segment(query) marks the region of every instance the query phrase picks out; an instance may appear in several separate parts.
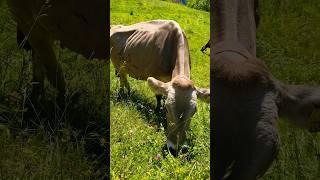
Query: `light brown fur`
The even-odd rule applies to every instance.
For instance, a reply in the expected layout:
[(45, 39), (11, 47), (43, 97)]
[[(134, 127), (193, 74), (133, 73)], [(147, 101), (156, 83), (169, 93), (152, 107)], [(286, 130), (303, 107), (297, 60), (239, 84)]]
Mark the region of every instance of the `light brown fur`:
[(185, 77), (178, 76), (176, 77), (172, 80), (172, 85), (174, 88), (185, 89), (193, 89), (195, 88), (192, 81), (189, 79)]

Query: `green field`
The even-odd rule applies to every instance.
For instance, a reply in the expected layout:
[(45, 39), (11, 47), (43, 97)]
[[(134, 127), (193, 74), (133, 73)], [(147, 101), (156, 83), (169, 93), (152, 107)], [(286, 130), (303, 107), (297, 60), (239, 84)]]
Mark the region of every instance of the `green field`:
[[(165, 121), (165, 115), (161, 116), (155, 114), (156, 99), (145, 81), (138, 81), (129, 77), (129, 82), (133, 91), (131, 95), (123, 100), (117, 100), (117, 94), (119, 90), (119, 80), (114, 74), (114, 69), (112, 65), (110, 70), (111, 76), (111, 107), (110, 130), (111, 156), (110, 171), (112, 179), (209, 179), (210, 171), (210, 154), (209, 105), (198, 100), (198, 111), (192, 119), (188, 136), (191, 141), (192, 147), (188, 153), (177, 158), (170, 155), (165, 158), (162, 155), (160, 160), (154, 159), (157, 154), (162, 154), (161, 150), (166, 141), (165, 133), (162, 126), (155, 122)], [(193, 9), (176, 4), (157, 0), (144, 1), (142, 0), (123, 0), (121, 1), (111, 0), (111, 15), (110, 20), (112, 25), (120, 24), (125, 25), (133, 24), (138, 22), (156, 19), (169, 19), (177, 21), (185, 32), (189, 43), (192, 64), (191, 73), (191, 77), (197, 87), (209, 87), (209, 56), (200, 52), (201, 47), (208, 41), (209, 37), (210, 18), (208, 12)]]
[[(59, 45), (55, 46), (57, 58), (62, 65), (67, 83), (68, 92), (67, 95), (67, 106), (61, 112), (55, 105), (55, 90), (46, 81), (45, 90), (45, 100), (42, 105), (34, 109), (30, 106), (27, 106), (31, 89), (31, 54), (19, 49), (16, 40), (16, 25), (11, 16), (5, 3), (1, 5), (0, 14), (0, 179), (93, 179), (102, 178), (108, 172), (105, 160), (106, 158), (104, 152), (106, 130), (107, 110), (107, 100), (106, 96), (108, 72), (108, 65), (106, 61), (88, 60), (66, 49), (61, 49)], [(33, 112), (37, 111), (37, 115)]]

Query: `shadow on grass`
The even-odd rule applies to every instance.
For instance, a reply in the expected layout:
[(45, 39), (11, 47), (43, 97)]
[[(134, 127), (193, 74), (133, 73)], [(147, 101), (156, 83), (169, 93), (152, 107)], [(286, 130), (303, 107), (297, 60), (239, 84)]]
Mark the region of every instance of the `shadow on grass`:
[[(166, 118), (166, 114), (163, 105), (157, 112), (155, 107), (151, 102), (150, 104), (150, 100), (143, 95), (133, 90), (129, 96), (127, 93), (123, 93), (119, 91), (116, 95), (111, 96), (111, 101), (112, 101), (116, 103), (128, 104), (128, 103), (134, 106), (138, 112), (142, 115), (146, 123), (153, 127), (158, 131), (162, 129), (161, 128), (162, 126), (165, 130), (167, 126)], [(156, 101), (155, 95), (154, 97), (154, 101)]]
[(108, 166), (106, 162), (109, 155), (109, 149), (107, 143), (107, 135), (109, 132), (109, 126), (108, 105), (106, 97), (103, 97), (104, 101), (97, 102), (84, 91), (80, 92), (78, 91), (66, 97), (64, 106), (58, 106), (52, 95), (47, 95), (40, 101), (32, 102), (28, 97), (24, 98), (16, 93), (16, 97), (13, 98), (9, 96), (3, 99), (2, 107), (7, 107), (7, 109), (3, 108), (2, 113), (0, 107), (0, 123), (3, 124), (8, 125), (13, 136), (21, 136), (22, 132), (24, 137), (27, 140), (29, 136), (37, 133), (42, 128), (47, 136), (45, 137), (49, 142), (53, 142), (57, 139), (62, 140), (65, 135), (65, 128), (71, 130), (68, 135), (69, 141), (78, 146), (79, 142), (84, 142), (84, 147), (87, 158), (94, 163), (94, 168), (98, 173), (98, 177), (92, 177), (100, 179), (108, 177)]

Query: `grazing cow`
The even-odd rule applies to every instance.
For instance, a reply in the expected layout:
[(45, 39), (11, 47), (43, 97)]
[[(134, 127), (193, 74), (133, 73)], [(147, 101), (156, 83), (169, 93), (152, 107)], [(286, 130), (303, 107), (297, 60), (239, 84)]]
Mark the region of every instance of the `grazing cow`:
[[(147, 80), (149, 86), (156, 94), (166, 96), (165, 107), (167, 111), (167, 146), (176, 152), (185, 142), (186, 134), (191, 118), (196, 111), (196, 105), (197, 97), (204, 99), (209, 100), (209, 90), (196, 88), (190, 78), (190, 59), (188, 43), (184, 33), (177, 22), (170, 20), (155, 20), (153, 21), (143, 22), (128, 26), (123, 26), (119, 25), (111, 28), (110, 33), (111, 60), (120, 76), (121, 88), (126, 87), (130, 93), (130, 88), (126, 77), (128, 73), (134, 79)], [(157, 107), (161, 104), (158, 100)]]
[(292, 122), (311, 131), (320, 131), (318, 111), (320, 106), (320, 87), (310, 87), (303, 85), (285, 85), (277, 80), (270, 74), (262, 61), (256, 58), (256, 30), (255, 7), (258, 0), (218, 0), (216, 1), (211, 1), (211, 10), (213, 17), (211, 20), (211, 38), (212, 42), (211, 55), (211, 88), (213, 89), (212, 104), (213, 147), (214, 179), (221, 180), (221, 179), (252, 180), (259, 178), (266, 172), (278, 153), (279, 149), (279, 137), (276, 122), (279, 117), (286, 117)]
[(14, 0), (7, 0), (8, 5), (18, 25), (18, 39), (25, 36), (25, 38), (21, 43), (21, 47), (32, 49), (33, 53), (32, 62), (33, 60), (33, 83), (33, 90), (31, 95), (32, 99), (38, 99), (43, 92), (44, 80), (46, 75), (51, 84), (58, 89), (58, 99), (64, 99), (65, 89), (65, 81), (62, 70), (56, 59), (53, 49), (53, 44), (54, 40), (58, 40), (66, 47), (89, 58), (107, 59), (107, 31), (106, 8), (107, 6), (106, 1), (96, 0), (89, 1), (81, 0), (54, 0), (50, 1), (44, 0), (30, 0), (26, 1)]

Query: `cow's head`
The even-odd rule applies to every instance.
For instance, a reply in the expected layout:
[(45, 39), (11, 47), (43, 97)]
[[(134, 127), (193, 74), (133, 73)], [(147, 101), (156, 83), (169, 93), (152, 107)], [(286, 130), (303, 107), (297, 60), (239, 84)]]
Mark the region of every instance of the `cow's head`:
[(311, 132), (320, 132), (320, 87), (313, 87), (302, 85), (285, 85), (285, 91), (281, 92), (282, 97), (279, 101), (279, 115), (287, 117), (290, 121), (303, 128), (307, 128)]
[(210, 95), (210, 91), (206, 89), (202, 89), (196, 88), (191, 80), (183, 76), (177, 76), (169, 82), (165, 83), (158, 80), (150, 76), (147, 80), (150, 87), (156, 94), (164, 95), (166, 98), (165, 105), (167, 121), (167, 147), (170, 148), (176, 152), (177, 150), (186, 148), (186, 130), (189, 128), (190, 120), (197, 110), (197, 97), (205, 100), (209, 103)]

